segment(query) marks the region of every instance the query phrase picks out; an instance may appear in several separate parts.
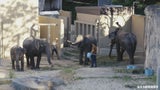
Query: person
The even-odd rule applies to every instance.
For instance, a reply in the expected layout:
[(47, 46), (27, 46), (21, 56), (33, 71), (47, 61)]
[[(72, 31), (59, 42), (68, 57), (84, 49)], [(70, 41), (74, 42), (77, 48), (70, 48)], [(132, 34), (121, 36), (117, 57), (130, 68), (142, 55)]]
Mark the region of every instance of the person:
[(91, 57), (91, 67), (97, 67), (96, 55), (97, 51), (97, 46), (93, 44), (92, 43), (92, 47), (91, 54), (92, 52)]
[(61, 59), (59, 57), (58, 49), (57, 51), (58, 47), (57, 46), (58, 42), (58, 38), (56, 38), (56, 42), (54, 44), (53, 42), (52, 49), (52, 59), (54, 55), (54, 51), (56, 53), (57, 57), (57, 59)]

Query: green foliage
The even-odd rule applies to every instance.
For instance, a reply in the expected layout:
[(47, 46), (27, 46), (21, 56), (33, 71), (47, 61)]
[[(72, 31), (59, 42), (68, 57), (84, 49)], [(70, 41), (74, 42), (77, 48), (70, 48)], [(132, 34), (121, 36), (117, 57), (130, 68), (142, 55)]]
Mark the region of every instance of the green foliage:
[(151, 76), (148, 78), (147, 79), (155, 83), (157, 82), (157, 77), (158, 76), (155, 75)]
[(0, 79), (0, 85), (9, 84), (11, 83), (11, 80), (9, 79)]
[(135, 4), (135, 14), (139, 14), (144, 15), (144, 10), (147, 5), (156, 4), (160, 3), (159, 2), (158, 0), (112, 0), (112, 4), (118, 5), (129, 6), (133, 6), (133, 2), (136, 2), (134, 1), (139, 2)]
[[(70, 11), (72, 12), (72, 23), (74, 23), (74, 21), (76, 18), (76, 12), (75, 7), (80, 6), (97, 6), (98, 0), (75, 0), (71, 1), (67, 0), (63, 0), (62, 4), (63, 8), (63, 10)], [(133, 2), (138, 1), (136, 2), (140, 2), (139, 3), (135, 5), (135, 14), (140, 14), (144, 15), (144, 10), (147, 5), (155, 4), (159, 3), (160, 4), (158, 0), (112, 0), (112, 4), (117, 5), (129, 6), (133, 6)]]
[(76, 18), (76, 12), (75, 7), (80, 6), (93, 6), (97, 5), (97, 4), (96, 0), (73, 0), (73, 2), (69, 2), (66, 0), (64, 0), (62, 3), (63, 8), (62, 9), (67, 11), (71, 11), (72, 13), (72, 23), (74, 23), (74, 21)]
[(98, 66), (114, 66), (118, 65), (118, 63), (116, 59), (116, 57), (108, 58), (110, 57), (104, 56), (98, 56), (97, 58), (97, 62)]
[(9, 78), (11, 79), (16, 77), (14, 72), (15, 71), (11, 70), (9, 72)]
[(112, 0), (112, 4), (120, 5), (127, 6), (132, 6), (132, 5), (135, 0)]
[(130, 76), (126, 75), (122, 76), (114, 76), (110, 78), (113, 79), (121, 79), (125, 81), (125, 82), (133, 80), (134, 79)]

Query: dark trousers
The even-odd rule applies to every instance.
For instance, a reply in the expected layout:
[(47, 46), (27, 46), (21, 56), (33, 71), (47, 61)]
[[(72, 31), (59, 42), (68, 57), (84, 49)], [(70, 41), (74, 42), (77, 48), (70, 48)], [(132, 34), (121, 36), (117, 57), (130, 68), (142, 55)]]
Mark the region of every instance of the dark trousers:
[(93, 54), (91, 56), (91, 67), (97, 67), (96, 56), (97, 55)]
[(58, 59), (59, 59), (59, 55), (57, 50), (58, 49), (54, 48), (52, 50), (52, 59), (55, 51), (56, 54)]

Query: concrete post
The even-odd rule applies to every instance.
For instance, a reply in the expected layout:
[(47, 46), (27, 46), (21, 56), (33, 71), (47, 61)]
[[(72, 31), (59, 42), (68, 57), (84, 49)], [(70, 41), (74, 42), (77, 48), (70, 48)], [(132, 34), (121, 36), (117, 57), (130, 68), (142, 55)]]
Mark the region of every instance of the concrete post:
[(87, 23), (86, 26), (86, 34), (89, 34), (88, 25)]
[(157, 74), (157, 81), (158, 89), (156, 90), (160, 90), (160, 67), (158, 67)]
[(0, 40), (1, 38), (0, 43), (0, 66), (1, 64), (1, 60), (4, 56), (2, 55), (4, 55), (3, 46), (3, 23), (4, 22), (0, 21), (1, 25), (1, 32), (0, 30), (1, 34), (0, 37), (1, 35)]

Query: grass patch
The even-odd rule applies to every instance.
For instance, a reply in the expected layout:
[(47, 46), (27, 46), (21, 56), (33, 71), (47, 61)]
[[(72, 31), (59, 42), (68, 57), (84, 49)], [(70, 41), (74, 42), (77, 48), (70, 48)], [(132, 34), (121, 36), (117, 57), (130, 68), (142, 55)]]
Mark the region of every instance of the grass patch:
[(16, 77), (15, 72), (12, 70), (10, 70), (9, 73), (9, 78), (11, 79)]
[(73, 68), (64, 68), (62, 69), (64, 73), (68, 74), (69, 73), (74, 73), (74, 72)]
[(109, 79), (120, 79), (126, 82), (129, 81), (133, 80), (134, 79), (130, 76), (125, 75), (123, 76), (114, 76)]
[(158, 82), (157, 81), (157, 76), (155, 75), (147, 77), (146, 76), (145, 80), (148, 80), (154, 83)]
[(126, 69), (123, 68), (119, 69), (115, 69), (113, 70), (117, 73), (126, 73), (139, 74), (143, 74), (144, 73), (144, 69)]
[(80, 77), (74, 77), (74, 80), (82, 80), (86, 78)]
[(122, 76), (122, 80), (126, 81), (130, 81), (133, 80), (131, 76), (126, 76), (126, 74), (123, 78)]
[(11, 80), (9, 79), (0, 79), (0, 85), (9, 84), (11, 83)]
[(46, 67), (48, 66), (44, 67), (41, 67), (40, 69), (41, 71), (50, 70), (58, 70), (58, 68), (50, 67)]
[(75, 72), (73, 68), (63, 68), (61, 72), (61, 77), (65, 80), (69, 82), (74, 80), (74, 76)]
[(110, 57), (104, 56), (97, 56), (97, 64), (100, 66), (117, 66), (118, 64), (117, 59), (116, 61), (116, 57), (108, 58)]

